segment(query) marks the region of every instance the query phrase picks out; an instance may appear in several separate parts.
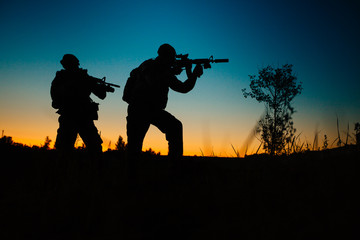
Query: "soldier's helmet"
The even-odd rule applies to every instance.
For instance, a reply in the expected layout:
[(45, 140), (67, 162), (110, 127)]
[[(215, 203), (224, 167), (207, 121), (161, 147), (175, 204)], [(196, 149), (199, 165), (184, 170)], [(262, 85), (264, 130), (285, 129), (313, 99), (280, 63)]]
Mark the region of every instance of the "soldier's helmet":
[(173, 64), (175, 62), (176, 56), (176, 52), (174, 48), (169, 44), (162, 44), (159, 48), (157, 53), (158, 53), (159, 58), (160, 58), (166, 62), (170, 64)]
[(65, 69), (72, 69), (77, 68), (80, 64), (78, 59), (72, 54), (65, 54), (60, 62)]

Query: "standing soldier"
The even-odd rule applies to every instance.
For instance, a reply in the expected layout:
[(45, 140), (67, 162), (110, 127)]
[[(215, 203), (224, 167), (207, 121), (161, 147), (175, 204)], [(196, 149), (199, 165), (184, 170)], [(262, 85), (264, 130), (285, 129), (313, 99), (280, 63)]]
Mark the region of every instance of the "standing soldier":
[(187, 80), (182, 83), (175, 75), (174, 67), (176, 60), (176, 51), (170, 44), (162, 44), (158, 50), (158, 57), (155, 59), (151, 59), (144, 62), (130, 73), (130, 77), (127, 82), (124, 91), (123, 100), (129, 104), (128, 109), (127, 123), (128, 151), (129, 156), (134, 159), (141, 153), (144, 138), (151, 124), (157, 127), (161, 132), (165, 133), (169, 148), (169, 156), (175, 160), (179, 160), (183, 154), (183, 134), (182, 123), (172, 115), (165, 110), (167, 104), (169, 88), (180, 93), (186, 93), (190, 91), (194, 88), (197, 78), (201, 76), (203, 72), (202, 66), (198, 65), (191, 71), (192, 67), (191, 63), (187, 64), (186, 68)]
[(79, 68), (79, 61), (73, 54), (65, 54), (60, 62), (64, 69), (56, 73), (56, 76), (51, 85), (52, 108), (58, 109), (57, 113), (60, 114), (59, 121), (59, 127), (57, 131), (57, 136), (55, 144), (55, 148), (62, 151), (67, 151), (72, 150), (78, 134), (79, 134), (90, 152), (98, 154), (102, 152), (102, 140), (93, 121), (98, 119), (98, 115), (97, 113), (99, 104), (94, 102), (90, 97), (91, 92), (103, 100), (106, 96), (106, 92), (113, 92), (114, 89), (106, 85), (101, 83), (101, 80), (88, 75), (87, 70)]

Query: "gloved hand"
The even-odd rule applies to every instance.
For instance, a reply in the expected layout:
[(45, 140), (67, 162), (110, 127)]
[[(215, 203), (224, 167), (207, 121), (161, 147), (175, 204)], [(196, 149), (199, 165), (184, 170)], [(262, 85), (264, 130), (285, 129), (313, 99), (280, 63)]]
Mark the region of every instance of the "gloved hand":
[(199, 78), (202, 76), (203, 72), (203, 68), (201, 64), (197, 64), (194, 69), (193, 71), (193, 75), (194, 75)]

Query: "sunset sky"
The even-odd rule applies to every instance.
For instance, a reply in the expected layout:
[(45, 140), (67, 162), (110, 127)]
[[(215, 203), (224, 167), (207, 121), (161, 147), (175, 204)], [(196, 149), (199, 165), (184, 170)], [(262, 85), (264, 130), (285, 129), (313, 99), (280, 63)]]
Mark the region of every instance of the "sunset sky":
[[(47, 135), (55, 141), (58, 126), (56, 110), (52, 109), (49, 89), (56, 72), (62, 68), (59, 62), (64, 54), (71, 53), (77, 56), (80, 61), (80, 67), (87, 69), (89, 74), (99, 78), (106, 76), (108, 81), (122, 86), (104, 100), (93, 97), (95, 101), (100, 103), (99, 121), (95, 122), (104, 141), (103, 148), (107, 149), (110, 140), (113, 149), (119, 134), (126, 139), (126, 114), (127, 104), (121, 100), (123, 88), (131, 70), (147, 59), (156, 57), (158, 47), (164, 43), (169, 43), (180, 53), (190, 53), (189, 58), (230, 58), (230, 63), (213, 64), (198, 81), (193, 91), (185, 95), (170, 91), (167, 110), (183, 122), (184, 128), (184, 155), (201, 155), (201, 150), (205, 155), (234, 156), (231, 144), (238, 150), (243, 151), (250, 133), (264, 110), (264, 105), (242, 95), (241, 88), (249, 88), (249, 75), (256, 74), (260, 68), (269, 65), (277, 67), (287, 63), (293, 64), (296, 75), (303, 84), (303, 93), (295, 98), (293, 104), (297, 112), (293, 115), (295, 126), (302, 142), (313, 143), (315, 130), (319, 131), (319, 146), (327, 134), (330, 145), (337, 136), (336, 120), (338, 115), (341, 135), (344, 139), (348, 123), (353, 134), (354, 123), (360, 122), (360, 30), (360, 2), (356, 0), (322, 1), (259, 1), (255, 0), (243, 1), (198, 1), (194, 0), (170, 1), (105, 0), (99, 1), (17, 1), (0, 1), (0, 130), (18, 142), (41, 145)], [(167, 143), (164, 135), (156, 127), (151, 127), (144, 141), (144, 149), (151, 148), (167, 155)], [(254, 138), (248, 152), (254, 152), (261, 142)], [(186, 80), (184, 73), (178, 79)]]

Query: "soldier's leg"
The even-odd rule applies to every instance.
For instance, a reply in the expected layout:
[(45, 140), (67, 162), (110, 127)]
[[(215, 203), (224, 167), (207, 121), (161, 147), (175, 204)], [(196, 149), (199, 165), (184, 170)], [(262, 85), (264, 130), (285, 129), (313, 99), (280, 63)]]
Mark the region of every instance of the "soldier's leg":
[(59, 127), (57, 131), (57, 135), (55, 144), (55, 148), (59, 151), (59, 153), (56, 159), (55, 187), (62, 187), (67, 186), (68, 183), (65, 182), (69, 181), (72, 177), (71, 171), (73, 164), (73, 153), (74, 145), (78, 133), (77, 132), (76, 124), (73, 118), (68, 118), (60, 115), (59, 120)]
[(138, 168), (139, 158), (142, 151), (143, 141), (146, 134), (150, 126), (150, 124), (147, 118), (147, 114), (145, 110), (141, 109), (134, 108), (130, 106), (128, 107), (127, 126), (127, 142), (128, 140), (127, 149), (127, 172), (128, 184), (129, 190), (134, 191), (137, 187)]
[(77, 133), (76, 125), (73, 120), (74, 119), (67, 118), (63, 116), (60, 116), (58, 122), (59, 120), (59, 127), (57, 131), (57, 135), (56, 139), (55, 146), (56, 149), (64, 152), (68, 152), (72, 150), (73, 150), (75, 141), (76, 141)]
[(79, 122), (79, 134), (86, 146), (86, 148), (89, 154), (88, 155), (87, 161), (84, 165), (88, 175), (87, 176), (94, 182), (98, 181), (97, 176), (102, 176), (103, 171), (104, 167), (104, 163), (102, 157), (102, 140), (95, 125), (94, 124), (93, 120), (86, 119)]
[(150, 123), (147, 118), (148, 118), (147, 114), (142, 111), (134, 109), (133, 110), (130, 106), (128, 110), (127, 123), (127, 139), (128, 143), (127, 147), (128, 155), (131, 156), (136, 157), (140, 154), (142, 150), (143, 142), (145, 136), (150, 126)]
[(183, 130), (182, 123), (172, 115), (163, 109), (162, 111), (157, 112), (157, 114), (154, 114), (153, 118), (151, 120), (151, 124), (152, 124), (159, 128), (162, 132), (166, 134), (166, 138), (168, 142), (169, 146), (169, 157), (173, 158), (175, 160), (180, 160), (183, 155)]
[(84, 120), (78, 124), (79, 130), (79, 134), (85, 144), (88, 151), (95, 154), (99, 154), (102, 153), (102, 140), (95, 125), (94, 124), (93, 120)]

